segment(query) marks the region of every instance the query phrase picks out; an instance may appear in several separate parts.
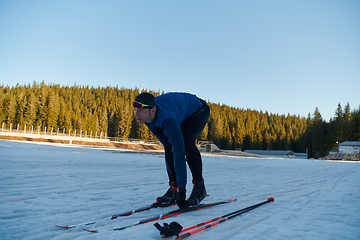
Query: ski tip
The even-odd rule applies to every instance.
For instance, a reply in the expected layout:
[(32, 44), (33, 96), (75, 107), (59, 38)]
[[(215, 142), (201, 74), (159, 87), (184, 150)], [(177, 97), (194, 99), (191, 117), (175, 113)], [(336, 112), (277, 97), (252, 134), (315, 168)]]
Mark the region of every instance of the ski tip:
[(54, 225), (57, 227), (66, 229), (70, 228), (74, 228), (71, 226), (66, 226)]
[(95, 233), (99, 232), (98, 231), (97, 229), (84, 229), (86, 228), (82, 229), (88, 232)]
[(120, 231), (126, 229), (128, 227), (121, 227), (117, 228), (113, 228), (114, 231)]
[(268, 201), (274, 202), (274, 198), (272, 197), (267, 199), (269, 200)]

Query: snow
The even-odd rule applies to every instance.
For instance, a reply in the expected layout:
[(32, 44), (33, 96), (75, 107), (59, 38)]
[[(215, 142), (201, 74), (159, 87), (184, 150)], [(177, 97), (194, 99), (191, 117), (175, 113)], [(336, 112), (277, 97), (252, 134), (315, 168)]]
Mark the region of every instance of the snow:
[[(112, 227), (120, 227), (134, 224), (140, 220), (177, 208), (155, 209), (110, 221), (111, 215), (150, 204), (167, 190), (167, 178), (163, 155), (149, 153), (144, 154), (108, 149), (81, 147), (72, 145), (46, 144), (0, 140), (0, 239), (162, 239), (157, 229), (153, 226), (154, 222), (128, 228), (122, 231), (112, 231)], [(160, 224), (176, 221), (186, 227), (229, 213), (266, 200), (270, 197), (275, 197), (275, 202), (266, 204), (258, 208), (191, 236), (189, 239), (278, 239), (360, 239), (360, 163), (293, 159), (233, 157), (213, 155), (203, 155), (204, 176), (209, 197), (202, 201), (207, 203), (237, 198), (234, 202), (158, 221)], [(59, 229), (55, 225), (69, 225), (96, 220), (97, 224), (85, 227), (92, 229), (100, 229), (98, 233), (83, 232), (82, 227), (71, 229)], [(188, 173), (188, 197), (191, 187), (191, 174)]]

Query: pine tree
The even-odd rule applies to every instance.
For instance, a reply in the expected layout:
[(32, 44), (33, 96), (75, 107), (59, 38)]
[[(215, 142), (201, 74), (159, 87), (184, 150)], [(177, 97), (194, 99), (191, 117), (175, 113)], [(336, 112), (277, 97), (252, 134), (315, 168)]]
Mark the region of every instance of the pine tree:
[(148, 128), (145, 124), (140, 124), (138, 130), (138, 138), (146, 140), (149, 140), (150, 138), (150, 136)]
[(7, 92), (4, 97), (3, 100), (3, 110), (5, 119), (4, 119), (6, 124), (9, 125), (14, 123), (16, 114), (16, 100), (14, 94), (11, 92)]
[(343, 131), (342, 127), (343, 123), (343, 114), (341, 105), (339, 102), (337, 109), (335, 113), (335, 122), (334, 126), (335, 132), (334, 136), (336, 140), (336, 141), (341, 142), (344, 140), (343, 137)]
[(352, 130), (351, 135), (351, 139), (354, 141), (360, 141), (360, 105), (358, 109), (359, 110), (354, 110), (352, 113), (352, 118), (351, 123), (352, 121), (351, 128)]
[(208, 124), (206, 124), (201, 134), (199, 135), (198, 140), (203, 141), (207, 141), (208, 139)]
[(342, 139), (346, 140), (344, 141), (349, 141), (351, 133), (351, 112), (349, 103), (348, 102), (345, 106), (345, 108), (343, 114), (342, 132)]
[(101, 114), (99, 119), (99, 123), (100, 131), (106, 133), (108, 132), (108, 117), (107, 110), (108, 109), (104, 108), (101, 110)]
[(33, 92), (32, 91), (28, 91), (26, 97), (25, 97), (24, 116), (24, 122), (29, 126), (33, 126), (35, 122), (36, 118), (36, 98)]

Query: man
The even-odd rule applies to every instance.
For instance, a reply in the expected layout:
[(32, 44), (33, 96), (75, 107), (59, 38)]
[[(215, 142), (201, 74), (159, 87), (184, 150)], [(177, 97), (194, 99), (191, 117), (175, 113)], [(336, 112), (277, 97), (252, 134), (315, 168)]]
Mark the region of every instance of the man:
[[(135, 116), (139, 123), (145, 123), (152, 132), (164, 146), (166, 167), (169, 179), (170, 187), (164, 195), (156, 199), (160, 203), (169, 203), (176, 202), (181, 209), (199, 204), (207, 195), (202, 174), (202, 161), (200, 153), (195, 144), (196, 138), (200, 135), (208, 120), (210, 113), (210, 109), (207, 103), (203, 100), (194, 95), (186, 93), (169, 93), (161, 95), (155, 98), (152, 94), (144, 92), (138, 95), (132, 103), (135, 110)], [(190, 196), (186, 201), (186, 185), (187, 181), (186, 160), (192, 174), (193, 182), (193, 188)]]

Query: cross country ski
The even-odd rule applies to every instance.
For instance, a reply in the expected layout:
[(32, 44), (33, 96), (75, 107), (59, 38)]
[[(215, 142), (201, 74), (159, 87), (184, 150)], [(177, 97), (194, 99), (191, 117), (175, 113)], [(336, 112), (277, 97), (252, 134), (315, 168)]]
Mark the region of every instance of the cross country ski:
[[(177, 204), (173, 203), (160, 203), (156, 202), (154, 203), (146, 206), (131, 210), (116, 214), (115, 214), (110, 217), (107, 218), (110, 218), (112, 220), (117, 218), (120, 217), (124, 217), (132, 215), (132, 214), (150, 210), (150, 209), (155, 208), (159, 208), (157, 207), (163, 208), (173, 206)], [(54, 225), (57, 227), (65, 229), (75, 228), (80, 226), (84, 226), (91, 225), (96, 223), (96, 221), (90, 221), (88, 222), (80, 223), (69, 225)]]
[[(113, 228), (114, 231), (124, 230), (131, 227), (143, 224), (150, 222), (175, 216), (186, 213), (203, 209), (206, 209), (214, 206), (228, 203), (236, 201), (238, 199), (232, 199), (230, 200), (222, 201), (211, 203), (205, 204), (201, 204), (195, 207), (180, 209), (172, 211), (162, 214), (148, 218), (141, 220), (136, 223), (129, 225), (121, 227)], [(89, 232), (96, 233), (100, 231), (97, 229), (85, 229), (84, 227), (84, 230)]]

